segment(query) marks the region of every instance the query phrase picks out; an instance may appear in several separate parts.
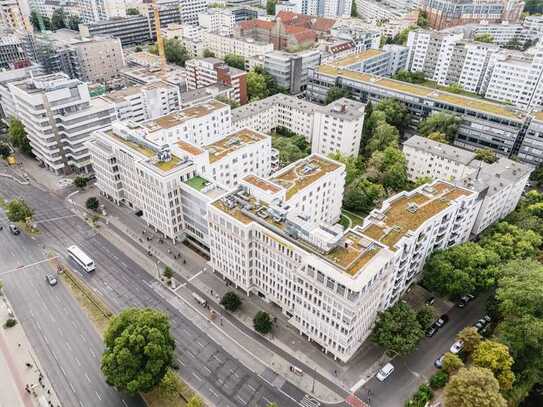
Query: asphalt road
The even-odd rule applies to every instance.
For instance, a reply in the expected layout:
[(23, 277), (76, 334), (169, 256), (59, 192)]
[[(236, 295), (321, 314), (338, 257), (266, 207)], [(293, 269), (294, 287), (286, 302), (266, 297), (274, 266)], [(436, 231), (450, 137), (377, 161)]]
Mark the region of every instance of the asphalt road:
[[(6, 292), (31, 344), (58, 396), (64, 406), (106, 406), (143, 407), (144, 403), (139, 397), (133, 398), (120, 394), (105, 383), (100, 371), (100, 357), (103, 350), (102, 341), (86, 316), (61, 281), (52, 288), (45, 280), (45, 274), (53, 272), (48, 261), (44, 261), (47, 257), (47, 253), (37, 241), (22, 233), (14, 237), (5, 227), (0, 233), (0, 257), (2, 261), (0, 265), (0, 277), (4, 283)], [(0, 212), (0, 223), (6, 225), (4, 214)]]
[[(62, 198), (42, 191), (32, 186), (23, 186), (6, 179), (0, 179), (0, 195), (7, 199), (19, 196), (24, 198), (30, 206), (36, 209), (35, 220), (39, 225), (41, 233), (39, 240), (45, 243), (48, 249), (56, 250), (62, 256), (66, 255), (66, 247), (75, 243), (92, 257), (96, 264), (97, 270), (91, 273), (80, 272), (80, 276), (85, 280), (88, 285), (99, 293), (115, 312), (127, 307), (150, 307), (164, 311), (170, 316), (172, 333), (176, 340), (176, 347), (177, 358), (181, 361), (180, 374), (186, 381), (214, 405), (222, 407), (237, 406), (257, 406), (264, 407), (271, 402), (276, 402), (280, 407), (299, 406), (316, 407), (316, 404), (308, 404), (306, 395), (297, 388), (289, 385), (269, 369), (261, 377), (256, 375), (209, 337), (205, 331), (199, 328), (149, 287), (155, 282), (154, 278), (127, 256), (65, 208)], [(98, 383), (87, 383), (87, 387), (93, 392)], [(270, 383), (277, 384), (288, 391), (288, 395), (282, 390)], [(80, 382), (86, 379), (79, 374), (75, 374)], [(44, 365), (49, 366), (51, 361), (43, 361)], [(73, 361), (61, 364), (73, 364)]]
[(396, 370), (384, 382), (380, 382), (374, 377), (363, 386), (357, 393), (359, 398), (367, 402), (369, 393), (370, 402), (372, 407), (381, 407), (402, 406), (413, 394), (420, 384), (428, 380), (437, 370), (433, 364), (438, 357), (449, 350), (455, 339), (456, 334), (466, 326), (470, 326), (483, 316), (486, 302), (486, 296), (480, 296), (463, 308), (454, 307), (447, 313), (451, 320), (431, 338), (424, 338), (415, 352), (405, 357), (395, 358), (392, 362)]

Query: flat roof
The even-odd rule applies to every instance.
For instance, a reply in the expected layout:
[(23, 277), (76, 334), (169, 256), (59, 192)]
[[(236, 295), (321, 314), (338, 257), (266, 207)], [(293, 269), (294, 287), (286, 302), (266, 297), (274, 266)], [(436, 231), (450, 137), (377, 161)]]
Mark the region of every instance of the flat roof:
[(470, 195), (474, 192), (441, 181), (437, 181), (429, 185), (411, 192), (406, 192), (385, 202), (384, 209), (377, 209), (371, 212), (367, 219), (371, 222), (363, 228), (363, 233), (369, 237), (388, 246), (391, 250), (395, 250), (394, 245), (405, 235), (410, 231), (416, 230), (426, 221), (448, 207), (451, 202), (460, 197)]
[(534, 116), (536, 120), (541, 121), (543, 121), (543, 111), (539, 111), (541, 112), (537, 112), (533, 113), (533, 117)]
[(374, 57), (385, 54), (385, 52), (381, 50), (375, 49), (368, 49), (365, 51), (354, 54), (348, 56), (337, 60), (332, 61), (328, 64), (338, 67), (344, 67), (356, 64), (367, 60)]
[(127, 97), (139, 94), (144, 90), (148, 90), (157, 89), (165, 87), (172, 86), (162, 81), (157, 81), (146, 84), (140, 85), (134, 85), (118, 90), (113, 91), (99, 97), (115, 103), (121, 102), (125, 101)]
[(271, 180), (279, 185), (283, 186), (287, 190), (286, 197), (287, 202), (291, 198), (298, 192), (315, 182), (323, 176), (340, 168), (340, 164), (336, 162), (314, 154), (305, 159), (297, 161), (275, 174)]
[(476, 155), (474, 152), (447, 144), (428, 139), (428, 138), (415, 135), (404, 142), (404, 147), (406, 146), (431, 153), (448, 159), (466, 165), (475, 159)]
[(165, 129), (169, 129), (178, 126), (191, 119), (203, 117), (214, 111), (218, 110), (227, 106), (226, 104), (213, 99), (204, 103), (186, 108), (155, 119), (146, 121), (140, 124), (141, 127), (146, 129), (150, 133)]
[(256, 143), (267, 138), (268, 136), (249, 129), (241, 129), (229, 135), (224, 138), (202, 148), (209, 152), (209, 162), (213, 163), (242, 148), (248, 145)]
[(253, 185), (257, 187), (262, 190), (275, 194), (281, 191), (281, 188), (269, 181), (259, 177), (255, 175), (249, 175), (242, 179), (244, 181)]
[(178, 140), (175, 144), (182, 150), (190, 154), (191, 155), (199, 155), (203, 153), (205, 151), (200, 148), (188, 142), (182, 140)]
[(454, 105), (462, 108), (466, 108), (510, 119), (519, 120), (524, 119), (522, 114), (511, 109), (506, 105), (447, 92), (423, 86), (381, 77), (369, 74), (339, 68), (329, 64), (318, 66), (318, 72), (325, 75), (340, 77), (382, 88), (389, 91), (395, 91), (409, 95), (415, 95), (439, 102)]

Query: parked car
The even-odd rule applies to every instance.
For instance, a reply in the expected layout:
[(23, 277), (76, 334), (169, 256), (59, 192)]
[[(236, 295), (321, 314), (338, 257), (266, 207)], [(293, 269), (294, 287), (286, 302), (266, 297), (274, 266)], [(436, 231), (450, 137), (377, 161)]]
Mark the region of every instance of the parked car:
[(454, 343), (453, 344), (450, 349), (450, 352), (454, 354), (458, 354), (464, 347), (463, 341), (459, 340)]
[(474, 296), (470, 294), (462, 296), (457, 304), (458, 307), (461, 308), (465, 307), (470, 301), (474, 299)]
[(434, 361), (434, 366), (439, 369), (441, 369), (443, 365), (443, 358), (444, 360), (445, 353), (439, 357), (439, 358)]
[(394, 370), (394, 366), (390, 363), (388, 363), (382, 367), (378, 372), (376, 376), (377, 379), (382, 382), (386, 380), (393, 372)]
[(447, 314), (443, 314), (434, 324), (437, 328), (440, 328), (444, 326), (449, 320), (449, 318)]
[(46, 276), (46, 280), (50, 286), (53, 286), (57, 284), (57, 281), (56, 277), (52, 274), (47, 274)]
[(10, 231), (13, 235), (17, 235), (20, 234), (20, 231), (16, 225), (12, 224), (11, 223), (8, 227)]
[(435, 301), (435, 297), (431, 296), (433, 297), (429, 297), (426, 301), (425, 304), (428, 305), (433, 305)]
[(425, 334), (427, 337), (431, 337), (437, 333), (438, 329), (434, 322), (426, 331)]
[(488, 323), (492, 322), (491, 321), (491, 317), (488, 315), (486, 315), (482, 318)]

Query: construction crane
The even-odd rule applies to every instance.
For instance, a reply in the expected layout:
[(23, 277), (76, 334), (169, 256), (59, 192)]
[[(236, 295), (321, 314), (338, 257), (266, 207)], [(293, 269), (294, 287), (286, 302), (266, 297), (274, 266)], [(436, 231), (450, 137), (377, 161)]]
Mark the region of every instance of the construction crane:
[(159, 55), (161, 72), (165, 74), (166, 68), (166, 58), (163, 39), (162, 38), (160, 23), (160, 19), (159, 10), (157, 4), (157, 0), (152, 0), (152, 4), (154, 15), (156, 34), (157, 43), (157, 47)]

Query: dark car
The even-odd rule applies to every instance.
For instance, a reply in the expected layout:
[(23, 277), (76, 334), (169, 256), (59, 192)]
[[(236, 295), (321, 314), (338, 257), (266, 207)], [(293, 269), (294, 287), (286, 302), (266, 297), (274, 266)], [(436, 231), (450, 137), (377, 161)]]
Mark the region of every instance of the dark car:
[(13, 235), (17, 235), (20, 234), (20, 231), (16, 225), (12, 224), (11, 223), (8, 227), (10, 231)]
[(435, 301), (435, 297), (431, 296), (433, 297), (429, 297), (426, 301), (425, 304), (428, 305), (433, 305)]
[(434, 365), (436, 368), (441, 369), (443, 365), (443, 361), (445, 354), (442, 354), (439, 358), (434, 361)]
[(470, 301), (474, 299), (474, 296), (469, 294), (467, 295), (462, 296), (457, 304), (458, 307), (461, 308), (465, 307)]
[(427, 337), (431, 337), (435, 335), (437, 333), (438, 329), (438, 327), (434, 324), (433, 324), (426, 330), (425, 334)]
[(433, 324), (438, 328), (440, 328), (446, 324), (449, 320), (449, 318), (447, 314), (444, 314), (440, 316), (440, 318)]

